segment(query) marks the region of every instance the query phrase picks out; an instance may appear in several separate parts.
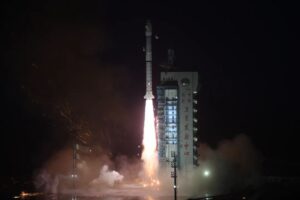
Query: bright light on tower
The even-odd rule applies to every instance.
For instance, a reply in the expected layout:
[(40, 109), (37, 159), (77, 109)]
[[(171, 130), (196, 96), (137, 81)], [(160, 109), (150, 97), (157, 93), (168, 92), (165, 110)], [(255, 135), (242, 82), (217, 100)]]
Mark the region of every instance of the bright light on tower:
[(208, 170), (204, 170), (203, 174), (206, 178), (207, 177), (210, 175), (210, 171)]

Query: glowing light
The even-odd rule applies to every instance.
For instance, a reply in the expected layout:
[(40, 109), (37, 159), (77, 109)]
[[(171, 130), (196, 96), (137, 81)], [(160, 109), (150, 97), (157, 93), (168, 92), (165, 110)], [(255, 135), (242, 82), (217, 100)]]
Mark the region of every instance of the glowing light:
[(22, 198), (23, 198), (30, 195), (30, 194), (23, 191), (22, 191), (20, 195)]
[(151, 100), (146, 100), (145, 111), (144, 128), (143, 143), (143, 147), (144, 147), (142, 155), (142, 159), (144, 162), (144, 170), (146, 181), (149, 183), (146, 185), (154, 186), (159, 185), (159, 180), (158, 182), (157, 175), (158, 161), (156, 148), (157, 146), (155, 127), (155, 120), (153, 106), (153, 101)]
[(206, 178), (207, 177), (210, 175), (210, 171), (209, 170), (205, 170), (203, 174)]
[(42, 193), (28, 193), (24, 191), (22, 191), (19, 196), (15, 196), (12, 198), (17, 199), (25, 199), (26, 197), (30, 197), (42, 195)]

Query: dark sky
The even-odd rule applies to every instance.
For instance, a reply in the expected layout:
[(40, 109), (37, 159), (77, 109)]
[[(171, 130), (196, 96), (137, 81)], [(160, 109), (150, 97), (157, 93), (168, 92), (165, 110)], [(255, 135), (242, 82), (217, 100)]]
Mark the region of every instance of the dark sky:
[[(199, 136), (203, 142), (215, 146), (223, 139), (231, 138), (240, 133), (247, 134), (269, 162), (299, 164), (296, 135), (299, 131), (299, 95), (298, 82), (299, 62), (297, 58), (299, 40), (297, 29), (298, 23), (296, 5), (267, 1), (231, 2), (225, 1), (205, 3), (169, 2), (130, 3), (110, 1), (18, 1), (14, 0), (4, 2), (1, 7), (3, 33), (1, 47), (1, 93), (1, 129), (2, 138), (1, 153), (5, 160), (7, 175), (30, 173), (41, 165), (52, 153), (68, 144), (68, 135), (71, 129), (79, 123), (84, 124), (82, 130), (88, 130), (99, 135), (99, 142), (105, 143), (112, 153), (119, 154), (134, 155), (137, 151), (136, 146), (141, 142), (144, 95), (144, 55), (142, 51), (144, 44), (144, 26), (146, 19), (151, 19), (154, 31), (160, 38), (153, 43), (154, 74), (157, 82), (160, 64), (166, 62), (168, 48), (175, 48), (176, 65), (179, 69), (198, 71), (201, 85), (199, 96)], [(68, 123), (60, 114), (67, 106), (71, 109), (73, 124)]]

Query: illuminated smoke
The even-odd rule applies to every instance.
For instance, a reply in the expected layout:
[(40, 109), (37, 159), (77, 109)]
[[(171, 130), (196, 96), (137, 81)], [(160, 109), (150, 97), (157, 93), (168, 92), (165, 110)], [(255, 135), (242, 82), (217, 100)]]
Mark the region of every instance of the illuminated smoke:
[(41, 189), (46, 193), (53, 193), (55, 194), (59, 191), (57, 191), (59, 183), (59, 175), (51, 176), (47, 171), (43, 171), (35, 178), (34, 182), (35, 186), (37, 189)]
[(213, 149), (209, 145), (202, 143), (200, 144), (198, 149), (200, 166), (191, 170), (186, 174), (179, 174), (178, 185), (180, 185), (181, 192), (189, 196), (193, 195), (196, 196), (205, 196), (205, 194), (214, 195), (226, 194), (241, 191), (247, 188), (255, 188), (260, 184), (261, 178), (260, 174), (262, 158), (260, 152), (255, 147), (248, 136), (244, 134), (240, 134), (231, 139), (221, 141), (217, 148)]
[(151, 184), (155, 181), (157, 180), (157, 175), (158, 161), (156, 147), (157, 147), (157, 143), (156, 139), (154, 113), (153, 105), (153, 101), (151, 100), (146, 100), (145, 111), (144, 125), (143, 146), (144, 147), (142, 155), (142, 159), (144, 162), (144, 172), (146, 180), (150, 181)]
[(100, 171), (100, 174), (98, 178), (93, 180), (92, 183), (94, 185), (105, 184), (112, 187), (113, 186), (117, 183), (122, 181), (124, 177), (124, 176), (120, 174), (116, 171), (113, 170), (111, 171), (110, 172), (107, 165), (104, 165)]

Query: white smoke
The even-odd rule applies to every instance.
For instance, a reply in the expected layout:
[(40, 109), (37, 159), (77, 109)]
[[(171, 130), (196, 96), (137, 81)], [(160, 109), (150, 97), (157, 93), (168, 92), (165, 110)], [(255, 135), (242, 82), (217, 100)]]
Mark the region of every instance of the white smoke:
[[(250, 188), (256, 185), (260, 178), (261, 156), (249, 138), (245, 134), (241, 134), (229, 140), (223, 140), (215, 149), (206, 144), (200, 144), (198, 150), (200, 167), (188, 169), (185, 173), (179, 169), (177, 183), (179, 196), (194, 197), (205, 196), (206, 194), (213, 195), (232, 193), (246, 188)], [(160, 173), (159, 177), (160, 183), (159, 191), (155, 190), (152, 191), (153, 188), (143, 188), (140, 182), (142, 181), (138, 175), (142, 170), (142, 163), (138, 158), (130, 159), (124, 156), (117, 157), (113, 161), (105, 154), (98, 156), (84, 159), (77, 161), (77, 169), (78, 179), (76, 179), (76, 191), (82, 195), (93, 196), (105, 195), (108, 196), (116, 196), (121, 195), (128, 196), (144, 196), (149, 194), (151, 196), (170, 196), (173, 192), (173, 181), (171, 177), (171, 165), (164, 169), (160, 169)], [(39, 171), (35, 179), (36, 188), (47, 193), (72, 193), (72, 179), (70, 179), (70, 172), (72, 165), (72, 151), (69, 149), (58, 153), (48, 162), (43, 169)], [(209, 170), (210, 173), (209, 177), (204, 175), (205, 170)], [(110, 170), (108, 166), (111, 166), (119, 171)]]
[(35, 186), (37, 189), (41, 189), (45, 192), (47, 193), (51, 193), (56, 194), (58, 191), (59, 179), (59, 175), (57, 175), (53, 176), (46, 171), (44, 170), (37, 176), (34, 182)]
[(108, 186), (112, 187), (117, 183), (119, 183), (123, 180), (124, 176), (119, 173), (118, 172), (113, 170), (111, 172), (109, 169), (107, 165), (105, 165), (101, 168), (99, 177), (95, 179), (90, 183), (93, 185), (102, 185), (104, 184)]
[[(207, 195), (218, 195), (238, 192), (245, 189), (257, 187), (260, 183), (261, 180), (260, 171), (262, 159), (261, 155), (256, 149), (248, 136), (244, 134), (240, 134), (230, 140), (224, 140), (219, 144), (217, 148), (212, 148), (208, 145), (203, 143), (199, 145), (198, 153), (199, 153), (199, 167), (192, 167), (185, 171), (177, 170), (178, 176), (177, 182), (178, 194), (190, 197), (199, 197)], [(172, 170), (171, 166), (161, 169), (160, 178), (162, 190), (172, 192), (173, 181), (170, 175)]]

